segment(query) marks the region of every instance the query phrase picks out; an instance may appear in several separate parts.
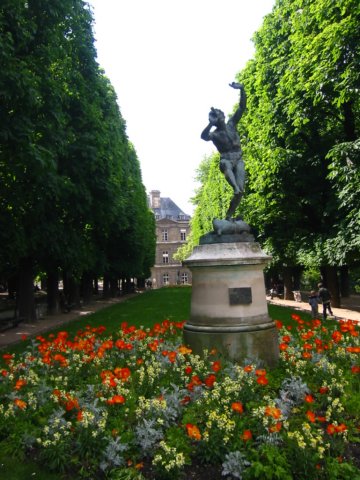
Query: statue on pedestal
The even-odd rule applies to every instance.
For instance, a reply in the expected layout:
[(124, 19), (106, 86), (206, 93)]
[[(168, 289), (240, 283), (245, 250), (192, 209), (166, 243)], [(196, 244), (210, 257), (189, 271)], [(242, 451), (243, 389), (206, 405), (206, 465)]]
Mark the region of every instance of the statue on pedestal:
[(229, 85), (233, 88), (240, 90), (239, 104), (237, 109), (227, 122), (225, 122), (225, 114), (220, 110), (212, 107), (209, 114), (209, 123), (202, 133), (201, 138), (206, 141), (212, 141), (220, 154), (220, 162), (219, 166), (227, 181), (231, 186), (233, 190), (233, 196), (226, 214), (226, 219), (222, 220), (215, 219), (213, 222), (214, 231), (219, 237), (224, 233), (231, 235), (246, 233), (242, 241), (253, 241), (253, 237), (249, 234), (250, 228), (243, 220), (233, 218), (235, 211), (239, 204), (244, 193), (245, 179), (245, 170), (240, 142), (240, 138), (237, 129), (237, 125), (246, 107), (246, 97), (244, 86), (240, 83), (233, 82)]

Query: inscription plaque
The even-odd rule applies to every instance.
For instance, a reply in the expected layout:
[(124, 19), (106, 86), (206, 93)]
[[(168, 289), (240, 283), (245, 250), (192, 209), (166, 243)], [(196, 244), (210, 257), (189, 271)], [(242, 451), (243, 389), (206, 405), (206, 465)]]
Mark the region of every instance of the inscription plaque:
[(252, 303), (252, 296), (251, 287), (242, 287), (240, 288), (229, 288), (229, 301), (230, 305), (237, 305), (248, 304)]

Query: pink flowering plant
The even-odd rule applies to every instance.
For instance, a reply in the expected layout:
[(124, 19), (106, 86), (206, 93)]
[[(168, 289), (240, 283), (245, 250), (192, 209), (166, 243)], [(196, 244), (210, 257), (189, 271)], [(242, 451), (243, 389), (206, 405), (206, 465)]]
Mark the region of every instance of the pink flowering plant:
[(215, 349), (199, 357), (182, 343), (182, 323), (165, 321), (148, 330), (123, 323), (115, 334), (107, 335), (105, 327), (86, 327), (72, 338), (65, 330), (55, 335), (38, 336), (21, 355), (3, 354), (4, 365), (1, 370), (0, 397), (0, 439), (2, 450), (24, 460), (30, 458), (59, 474), (59, 478), (136, 479), (189, 478), (188, 473), (211, 467), (214, 479), (360, 479), (359, 461), (360, 421), (360, 346), (358, 325), (351, 321), (340, 321), (332, 327), (326, 326), (319, 320), (307, 321), (294, 314), (287, 327), (278, 322), (280, 356), (279, 365), (271, 370), (248, 359), (243, 365), (231, 363), (218, 355)]

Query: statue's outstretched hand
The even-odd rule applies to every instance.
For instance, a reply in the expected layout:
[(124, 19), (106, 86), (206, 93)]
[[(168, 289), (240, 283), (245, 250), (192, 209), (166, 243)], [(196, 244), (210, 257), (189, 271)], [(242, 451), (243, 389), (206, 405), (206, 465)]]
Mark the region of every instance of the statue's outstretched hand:
[(233, 82), (228, 85), (235, 89), (242, 89), (244, 88), (243, 84), (235, 82)]

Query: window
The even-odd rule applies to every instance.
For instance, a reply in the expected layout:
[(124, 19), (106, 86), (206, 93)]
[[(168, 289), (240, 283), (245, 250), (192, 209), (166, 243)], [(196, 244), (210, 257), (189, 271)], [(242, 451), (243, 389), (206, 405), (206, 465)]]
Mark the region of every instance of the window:
[(160, 214), (155, 214), (155, 220), (159, 220), (160, 218)]
[(187, 284), (188, 282), (188, 274), (185, 272), (184, 271), (181, 275), (181, 283), (183, 284)]
[(186, 229), (181, 229), (180, 232), (180, 240), (182, 241), (186, 241)]
[(166, 229), (162, 229), (162, 241), (168, 241), (168, 230)]
[(169, 262), (169, 256), (168, 251), (164, 251), (162, 255), (163, 263), (164, 264), (168, 264)]
[(163, 285), (168, 285), (169, 283), (169, 276), (166, 272), (164, 275), (163, 273)]

